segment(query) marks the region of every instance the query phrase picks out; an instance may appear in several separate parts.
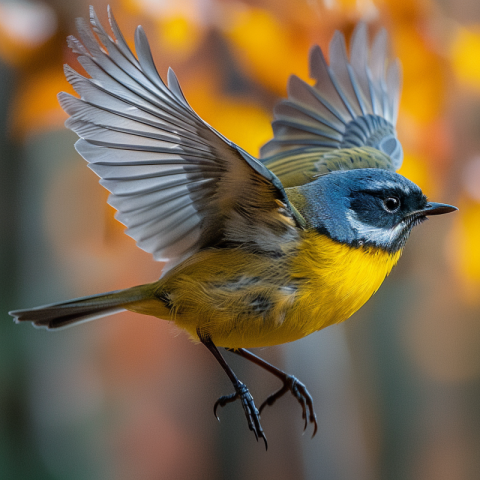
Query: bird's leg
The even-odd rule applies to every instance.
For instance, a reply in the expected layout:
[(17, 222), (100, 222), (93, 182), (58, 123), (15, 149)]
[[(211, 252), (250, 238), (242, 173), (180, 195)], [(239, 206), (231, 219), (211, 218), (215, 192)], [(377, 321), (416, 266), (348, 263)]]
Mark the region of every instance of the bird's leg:
[(317, 421), (312, 398), (304, 384), (300, 382), (297, 378), (279, 369), (246, 349), (241, 348), (237, 349), (226, 349), (254, 363), (279, 378), (283, 383), (282, 388), (270, 395), (261, 405), (259, 410), (261, 414), (264, 407), (273, 405), (276, 401), (286, 393), (290, 391), (300, 404), (302, 408), (302, 417), (305, 422), (304, 431), (307, 427), (309, 422), (314, 425), (314, 429), (312, 437), (317, 433)]
[(268, 448), (267, 440), (260, 422), (260, 414), (254, 402), (253, 398), (245, 384), (240, 381), (226, 362), (209, 336), (197, 331), (200, 340), (211, 352), (227, 374), (235, 389), (235, 393), (225, 396), (220, 397), (216, 402), (214, 406), (214, 414), (218, 420), (217, 409), (218, 406), (222, 407), (229, 403), (233, 402), (240, 398), (248, 423), (249, 429), (253, 431), (257, 440), (260, 436), (264, 441), (266, 449)]

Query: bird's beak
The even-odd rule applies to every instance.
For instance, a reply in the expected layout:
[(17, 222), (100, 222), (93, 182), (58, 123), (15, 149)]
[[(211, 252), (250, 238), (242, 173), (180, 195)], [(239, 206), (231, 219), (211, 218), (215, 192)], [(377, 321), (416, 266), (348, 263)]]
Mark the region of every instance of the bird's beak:
[(448, 213), (458, 210), (457, 207), (446, 204), (432, 202), (428, 202), (424, 209), (415, 213), (426, 215), (426, 216), (437, 215)]

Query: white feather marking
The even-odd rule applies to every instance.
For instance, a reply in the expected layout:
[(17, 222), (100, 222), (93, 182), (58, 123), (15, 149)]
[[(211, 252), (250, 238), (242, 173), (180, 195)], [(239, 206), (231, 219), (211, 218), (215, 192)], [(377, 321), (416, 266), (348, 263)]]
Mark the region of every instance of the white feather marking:
[(392, 228), (377, 227), (370, 224), (367, 224), (358, 219), (357, 213), (349, 209), (346, 214), (346, 217), (350, 225), (357, 233), (358, 238), (363, 239), (367, 242), (370, 242), (376, 245), (390, 245), (399, 238), (400, 234), (404, 231), (405, 227), (404, 221), (400, 222)]

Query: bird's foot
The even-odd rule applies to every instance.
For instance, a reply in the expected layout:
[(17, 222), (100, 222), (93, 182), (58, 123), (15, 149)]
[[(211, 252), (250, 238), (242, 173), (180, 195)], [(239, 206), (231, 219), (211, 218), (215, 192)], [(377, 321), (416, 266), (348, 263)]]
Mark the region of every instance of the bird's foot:
[(220, 397), (216, 402), (214, 406), (214, 414), (219, 422), (220, 420), (217, 414), (217, 407), (222, 407), (239, 399), (240, 399), (246, 416), (249, 428), (255, 435), (257, 442), (259, 437), (263, 439), (265, 444), (265, 448), (268, 449), (267, 439), (260, 423), (260, 414), (254, 402), (253, 398), (245, 384), (239, 381), (234, 385), (235, 393)]
[(304, 384), (300, 382), (297, 378), (292, 375), (286, 374), (283, 378), (283, 387), (268, 397), (262, 404), (259, 411), (261, 413), (265, 406), (271, 406), (282, 396), (289, 391), (296, 399), (302, 407), (302, 419), (305, 421), (304, 430), (305, 431), (309, 423), (314, 425), (314, 430), (312, 435), (312, 439), (317, 432), (318, 427), (317, 422), (316, 415), (313, 404), (313, 399)]

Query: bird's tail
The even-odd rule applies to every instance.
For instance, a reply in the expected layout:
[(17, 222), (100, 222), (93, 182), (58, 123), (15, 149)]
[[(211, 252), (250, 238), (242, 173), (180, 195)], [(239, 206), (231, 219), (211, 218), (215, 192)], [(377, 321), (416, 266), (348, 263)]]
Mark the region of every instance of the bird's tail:
[(14, 317), (16, 323), (27, 321), (32, 322), (35, 326), (51, 329), (55, 329), (69, 326), (77, 323), (91, 320), (116, 313), (127, 309), (136, 310), (141, 310), (134, 307), (143, 302), (148, 301), (153, 295), (153, 289), (148, 285), (141, 285), (132, 288), (94, 295), (24, 310), (16, 310), (8, 313)]

